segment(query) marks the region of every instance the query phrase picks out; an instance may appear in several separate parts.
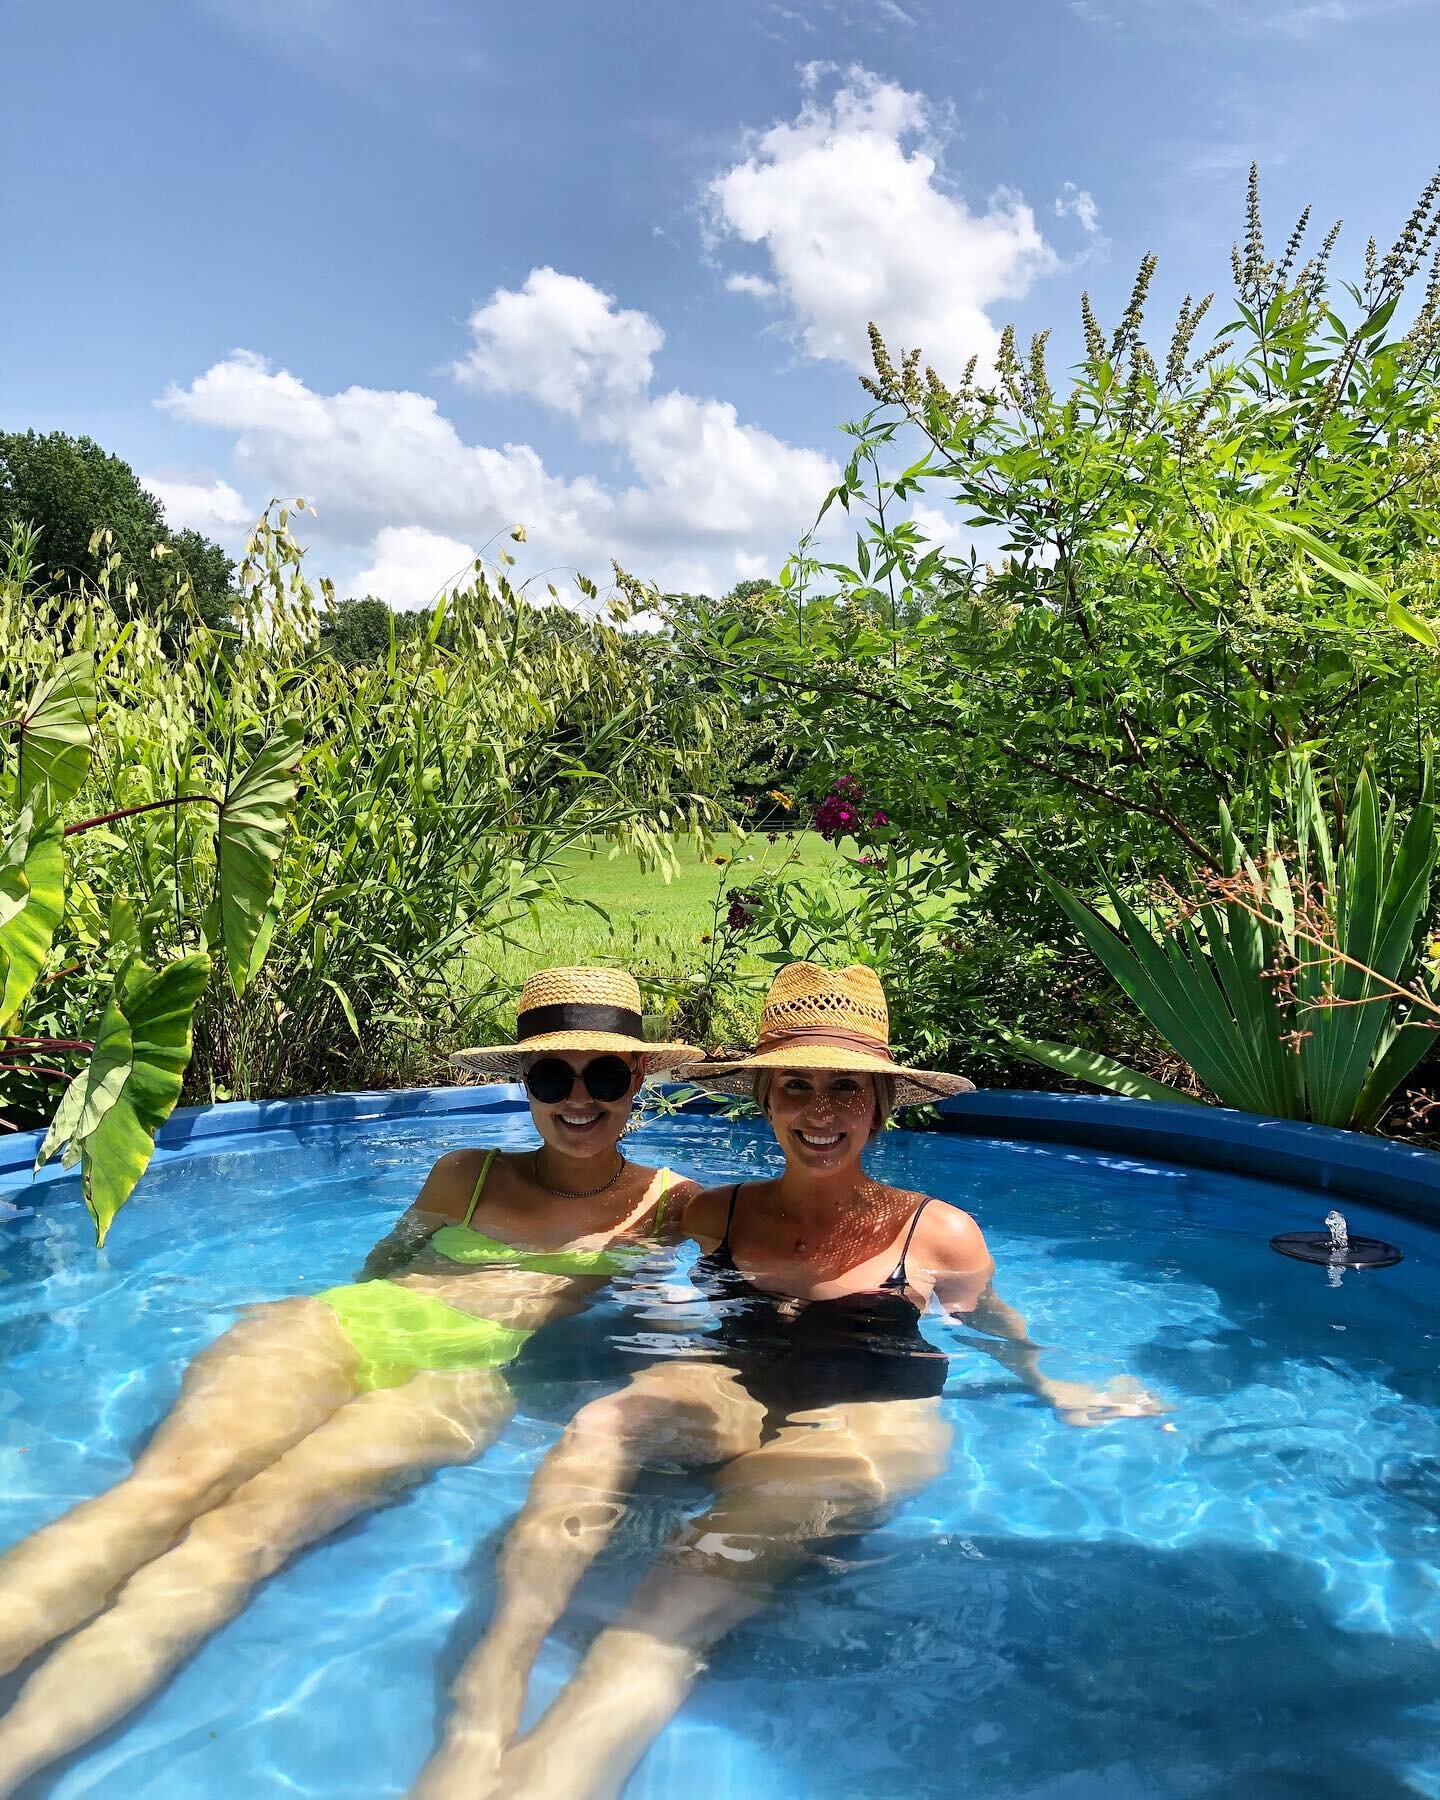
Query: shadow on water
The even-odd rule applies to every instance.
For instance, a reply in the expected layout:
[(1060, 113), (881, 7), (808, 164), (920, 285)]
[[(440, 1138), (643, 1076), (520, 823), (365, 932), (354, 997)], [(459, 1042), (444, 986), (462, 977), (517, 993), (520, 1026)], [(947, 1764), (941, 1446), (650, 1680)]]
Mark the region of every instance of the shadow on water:
[[(794, 1580), (769, 1610), (717, 1648), (680, 1721), (741, 1734), (807, 1791), (855, 1796), (984, 1794), (989, 1800), (1038, 1795), (1274, 1800), (1398, 1800), (1418, 1792), (1401, 1771), (1434, 1757), (1440, 1649), (1417, 1640), (1343, 1630), (1333, 1621), (1313, 1565), (1289, 1555), (1220, 1548), (1170, 1551), (1120, 1544), (982, 1539), (917, 1546), (878, 1534), (849, 1542), (840, 1574), (818, 1564)], [(578, 1648), (624, 1598), (638, 1572), (629, 1558), (594, 1578), (591, 1601), (559, 1629)]]
[(22, 1211), (19, 1216), (0, 1218), (0, 1366), (9, 1367), (41, 1340), (50, 1322), (46, 1315), (29, 1304), (29, 1300), (57, 1271), (57, 1253), (35, 1213)]
[[(745, 1741), (753, 1767), (774, 1766), (777, 1786), (862, 1800), (975, 1792), (993, 1800), (1057, 1794), (1069, 1800), (1232, 1800), (1401, 1800), (1418, 1792), (1402, 1771), (1434, 1755), (1440, 1648), (1412, 1639), (1342, 1629), (1333, 1619), (1314, 1565), (1293, 1555), (1212, 1546), (1171, 1551), (1119, 1543), (939, 1536), (923, 1542), (882, 1530), (836, 1543), (784, 1588), (770, 1607), (716, 1648), (674, 1731), (708, 1726)], [(654, 1477), (642, 1484), (630, 1516), (579, 1592), (555, 1636), (578, 1653), (622, 1606), (683, 1512), (698, 1502), (705, 1479)], [(502, 1529), (478, 1539), (465, 1579), (472, 1596), (436, 1656), (437, 1719), (443, 1717), (449, 1685), (489, 1622)], [(47, 1800), (64, 1776), (118, 1741), (144, 1710), (17, 1790), (15, 1800)], [(0, 1684), (2, 1709), (39, 1658)]]

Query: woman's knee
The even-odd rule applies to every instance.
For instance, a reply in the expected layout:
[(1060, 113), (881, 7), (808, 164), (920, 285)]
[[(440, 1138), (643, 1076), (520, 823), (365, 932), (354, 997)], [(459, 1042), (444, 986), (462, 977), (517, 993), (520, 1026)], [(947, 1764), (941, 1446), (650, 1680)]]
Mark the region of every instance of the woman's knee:
[(618, 1444), (645, 1444), (672, 1422), (679, 1409), (679, 1402), (673, 1397), (633, 1382), (622, 1389), (589, 1402), (575, 1414), (563, 1433), (562, 1444), (567, 1452), (574, 1454)]

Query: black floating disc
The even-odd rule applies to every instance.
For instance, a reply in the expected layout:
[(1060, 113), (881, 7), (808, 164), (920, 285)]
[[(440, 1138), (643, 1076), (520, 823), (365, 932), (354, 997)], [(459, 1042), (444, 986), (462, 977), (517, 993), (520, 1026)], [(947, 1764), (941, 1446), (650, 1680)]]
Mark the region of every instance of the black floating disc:
[(1309, 1263), (1347, 1268), (1376, 1268), (1396, 1264), (1403, 1259), (1403, 1251), (1381, 1240), (1364, 1236), (1350, 1236), (1344, 1249), (1337, 1252), (1328, 1231), (1299, 1231), (1277, 1235), (1270, 1240), (1271, 1248), (1283, 1255)]

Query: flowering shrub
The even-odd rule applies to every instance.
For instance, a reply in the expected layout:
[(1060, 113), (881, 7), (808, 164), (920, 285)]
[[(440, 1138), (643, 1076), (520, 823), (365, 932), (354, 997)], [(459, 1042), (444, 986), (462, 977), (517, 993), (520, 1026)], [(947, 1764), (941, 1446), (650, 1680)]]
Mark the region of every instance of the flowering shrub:
[(815, 810), (813, 822), (816, 830), (828, 841), (832, 842), (847, 834), (853, 834), (861, 823), (860, 810), (865, 791), (863, 786), (854, 776), (846, 775), (837, 778), (829, 792), (821, 799)]
[[(1146, 341), (1155, 258), (1144, 258), (1124, 312), (1107, 330), (1081, 296), (1083, 355), (1062, 387), (1048, 365), (1046, 332), (1024, 347), (1007, 327), (989, 369), (927, 370), (917, 348), (894, 358), (875, 330), (871, 412), (847, 427), (853, 454), (759, 616), (718, 610), (688, 642), (705, 679), (765, 713), (798, 768), (826, 778), (812, 821), (830, 843), (854, 843), (846, 891), (806, 892), (794, 881), (766, 925), (784, 951), (862, 958), (883, 973), (912, 1048), (930, 1033), (960, 1063), (995, 1019), (1036, 1038), (1099, 1036), (1107, 1054), (1160, 1050), (1104, 983), (1076, 971), (1076, 931), (1038, 877), (1098, 898), (1097, 868), (1133, 898), (1218, 862), (1217, 794), (1248, 842), (1287, 804), (1297, 750), (1313, 757), (1328, 795), (1348, 793), (1365, 767), (1405, 817), (1418, 801), (1426, 753), (1440, 734), (1440, 444), (1440, 176), (1428, 185), (1388, 251), (1371, 241), (1355, 284), (1341, 289), (1328, 275), (1339, 227), (1307, 248), (1308, 210), (1284, 243), (1267, 247), (1253, 174), (1243, 237), (1233, 256), (1234, 292), (1202, 336), (1211, 300), (1185, 301), (1164, 340)], [(999, 545), (990, 564), (927, 536), (915, 515), (920, 496)], [(855, 528), (854, 553), (831, 546), (841, 516)]]

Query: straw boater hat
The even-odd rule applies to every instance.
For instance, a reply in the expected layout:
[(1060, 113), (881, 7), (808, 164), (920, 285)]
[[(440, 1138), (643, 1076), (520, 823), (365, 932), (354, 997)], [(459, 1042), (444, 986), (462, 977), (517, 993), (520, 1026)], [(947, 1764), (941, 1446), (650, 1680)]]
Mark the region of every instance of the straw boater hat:
[(772, 984), (762, 1011), (759, 1037), (752, 1053), (707, 1061), (686, 1071), (686, 1079), (706, 1088), (728, 1093), (750, 1093), (757, 1070), (803, 1068), (865, 1072), (889, 1077), (896, 1082), (896, 1105), (921, 1104), (952, 1094), (973, 1091), (974, 1084), (965, 1077), (898, 1066), (890, 1053), (888, 1008), (880, 980), (872, 969), (859, 965), (831, 971), (806, 961), (782, 967)]
[(625, 971), (591, 968), (555, 968), (538, 972), (525, 982), (517, 1011), (515, 1044), (461, 1049), (450, 1056), (451, 1065), (471, 1073), (502, 1079), (518, 1079), (528, 1058), (548, 1052), (565, 1051), (615, 1052), (623, 1055), (644, 1054), (649, 1076), (700, 1060), (703, 1052), (680, 1042), (648, 1042), (644, 1040), (640, 990), (633, 975)]

